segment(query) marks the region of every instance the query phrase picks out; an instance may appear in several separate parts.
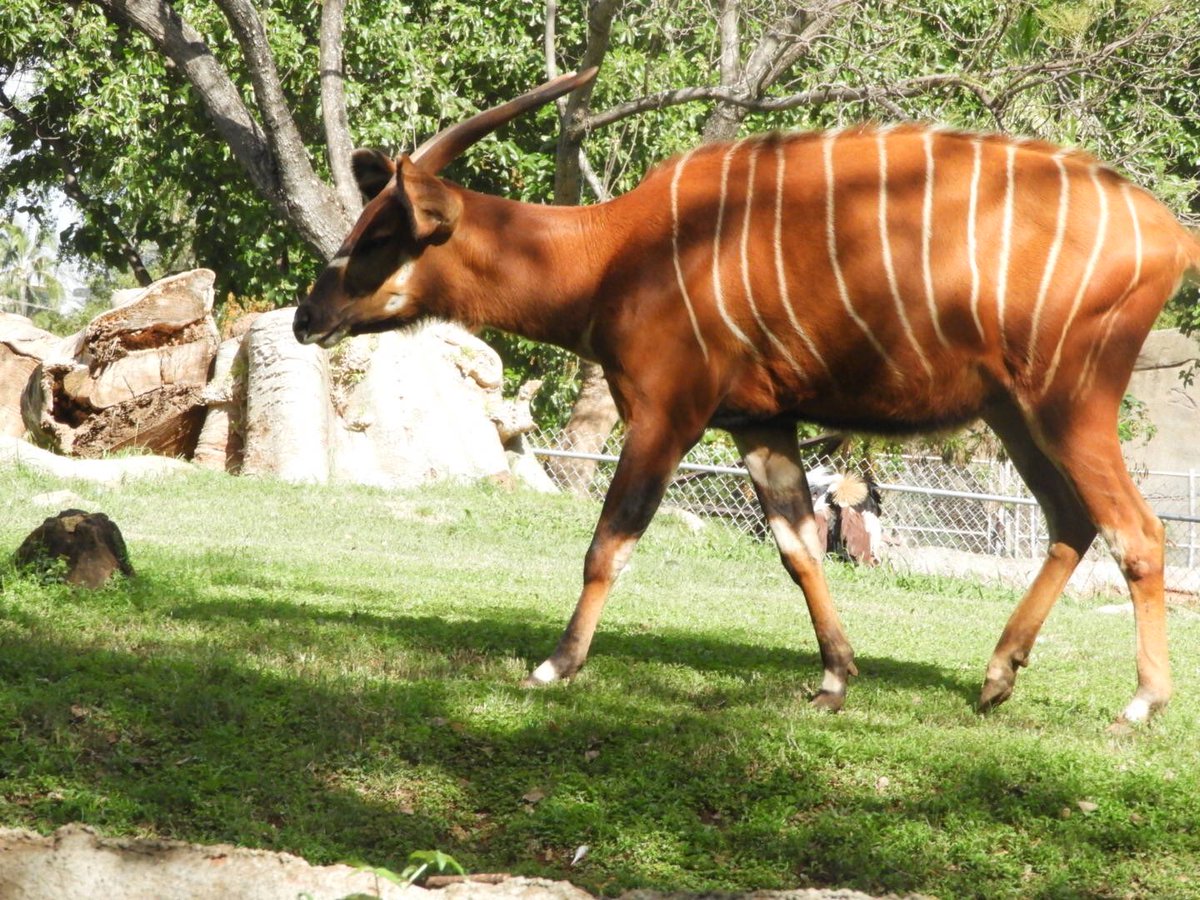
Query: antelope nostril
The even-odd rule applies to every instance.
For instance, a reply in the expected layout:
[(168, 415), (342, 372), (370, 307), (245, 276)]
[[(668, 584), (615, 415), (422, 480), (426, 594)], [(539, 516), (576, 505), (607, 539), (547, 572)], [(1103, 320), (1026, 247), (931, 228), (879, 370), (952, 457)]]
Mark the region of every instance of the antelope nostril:
[(293, 332), (297, 339), (303, 342), (308, 335), (308, 328), (312, 320), (312, 314), (310, 308), (302, 305), (297, 308), (294, 316), (293, 327)]

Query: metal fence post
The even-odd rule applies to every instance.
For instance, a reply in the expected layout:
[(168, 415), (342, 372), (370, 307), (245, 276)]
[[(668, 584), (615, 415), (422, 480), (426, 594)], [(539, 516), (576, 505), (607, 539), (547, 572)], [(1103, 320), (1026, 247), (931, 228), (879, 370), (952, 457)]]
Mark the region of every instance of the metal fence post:
[(1188, 493), (1189, 507), (1189, 518), (1193, 521), (1189, 521), (1188, 558), (1188, 568), (1194, 570), (1196, 566), (1197, 544), (1197, 533), (1195, 520), (1197, 516), (1197, 477), (1198, 473), (1195, 468), (1191, 468), (1188, 473), (1189, 489)]

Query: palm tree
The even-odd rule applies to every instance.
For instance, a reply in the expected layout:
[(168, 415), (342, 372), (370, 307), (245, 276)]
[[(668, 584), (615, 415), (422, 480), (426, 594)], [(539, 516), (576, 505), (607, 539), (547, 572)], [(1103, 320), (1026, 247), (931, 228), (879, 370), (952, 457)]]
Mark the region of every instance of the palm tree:
[(42, 310), (56, 311), (67, 293), (57, 276), (57, 240), (50, 229), (40, 226), (32, 233), (12, 222), (2, 222), (0, 226), (0, 310), (28, 316)]

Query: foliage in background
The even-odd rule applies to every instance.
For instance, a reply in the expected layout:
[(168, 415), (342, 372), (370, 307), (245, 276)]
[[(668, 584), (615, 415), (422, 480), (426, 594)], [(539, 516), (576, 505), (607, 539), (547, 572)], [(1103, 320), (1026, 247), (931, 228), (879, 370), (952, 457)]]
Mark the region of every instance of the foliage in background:
[(53, 234), (44, 228), (37, 228), (30, 232), (13, 222), (0, 222), (0, 311), (30, 316), (42, 311), (56, 309), (65, 296), (65, 290), (57, 276), (57, 243)]
[[(741, 129), (808, 128), (860, 120), (921, 119), (1039, 136), (1088, 148), (1152, 189), (1180, 214), (1200, 217), (1200, 5), (1172, 0), (1010, 3), (952, 0), (925, 3), (824, 0), (811, 4), (812, 16), (828, 14), (820, 33), (804, 36), (804, 50), (758, 105), (745, 119)], [(309, 285), (321, 259), (254, 187), (205, 112), (196, 90), (141, 32), (105, 17), (97, 0), (51, 5), (42, 0), (11, 0), (0, 7), (0, 80), (16, 113), (0, 120), (0, 139), (10, 146), (0, 165), (0, 205), (18, 202), (43, 220), (68, 167), (83, 198), (82, 219), (62, 236), (66, 253), (123, 266), (134, 247), (155, 276), (200, 263), (219, 272), (218, 292), (278, 305), (291, 302)], [(402, 5), (351, 3), (346, 10), (344, 53), (350, 130), (355, 143), (398, 151), (481, 108), (506, 100), (544, 78), (545, 7), (519, 0), (479, 4), (456, 0), (412, 0)], [(683, 87), (715, 85), (723, 43), (716, 0), (631, 0), (618, 4), (608, 49), (583, 130), (602, 193), (628, 191), (653, 163), (694, 143), (713, 102), (680, 102), (674, 95), (638, 106), (636, 100)], [(329, 179), (329, 159), (322, 129), (317, 56), (322, 3), (278, 0), (261, 10), (284, 95), (317, 176)], [(542, 202), (550, 197), (558, 122), (550, 107), (513, 123), (457, 161), (446, 174), (474, 189)], [(241, 0), (177, 0), (171, 7), (195, 28), (245, 97), (254, 95), (244, 56), (225, 13)], [(550, 376), (539, 408), (552, 419), (571, 402), (573, 359), (503, 338), (500, 344), (513, 379)], [(558, 11), (556, 63), (563, 70), (575, 68), (587, 41), (589, 4), (576, 0)], [(752, 47), (798, 9), (778, 0), (739, 3), (741, 46)], [(1200, 320), (1194, 289), (1169, 309), (1165, 322), (1191, 328)]]

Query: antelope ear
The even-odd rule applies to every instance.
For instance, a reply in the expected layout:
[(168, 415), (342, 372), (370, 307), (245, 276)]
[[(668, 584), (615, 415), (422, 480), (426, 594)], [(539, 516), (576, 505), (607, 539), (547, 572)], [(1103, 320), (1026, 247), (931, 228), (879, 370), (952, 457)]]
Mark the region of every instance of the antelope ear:
[(381, 151), (371, 149), (361, 148), (353, 151), (351, 159), (352, 170), (360, 191), (366, 200), (370, 200), (380, 193), (395, 174), (396, 166), (392, 159)]
[(419, 168), (406, 155), (399, 158), (397, 180), (403, 189), (401, 193), (408, 208), (414, 237), (419, 244), (440, 244), (449, 239), (457, 224), (462, 208), (461, 198), (437, 177)]

